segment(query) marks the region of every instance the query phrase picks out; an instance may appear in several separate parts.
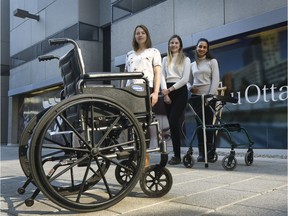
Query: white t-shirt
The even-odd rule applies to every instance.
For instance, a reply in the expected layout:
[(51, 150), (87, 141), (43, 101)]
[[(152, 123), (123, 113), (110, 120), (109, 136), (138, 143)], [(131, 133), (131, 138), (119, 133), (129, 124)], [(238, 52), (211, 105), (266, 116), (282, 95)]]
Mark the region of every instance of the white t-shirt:
[[(138, 54), (133, 50), (127, 53), (126, 58), (125, 71), (130, 72), (142, 72), (144, 73), (144, 77), (146, 77), (149, 82), (149, 87), (153, 87), (154, 74), (154, 70), (152, 69), (156, 66), (160, 66), (161, 68), (161, 56), (159, 50), (158, 50), (154, 48), (150, 48), (146, 49), (142, 52)], [(132, 84), (143, 84), (145, 80), (141, 79), (135, 79), (131, 80), (128, 80), (126, 85), (128, 86)]]

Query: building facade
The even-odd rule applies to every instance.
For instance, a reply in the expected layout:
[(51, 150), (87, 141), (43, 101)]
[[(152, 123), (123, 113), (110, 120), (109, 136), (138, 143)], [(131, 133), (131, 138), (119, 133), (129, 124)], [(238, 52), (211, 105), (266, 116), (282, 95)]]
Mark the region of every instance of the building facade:
[[(10, 0), (10, 69), (8, 94), (9, 98), (8, 107), (7, 144), (18, 144), (21, 132), (31, 117), (43, 109), (56, 103), (59, 98), (59, 91), (61, 87), (61, 78), (56, 60), (39, 64), (37, 57), (45, 54), (62, 55), (69, 50), (70, 46), (58, 47), (50, 47), (47, 42), (48, 38), (63, 37), (68, 37), (78, 41), (83, 53), (86, 71), (107, 71), (116, 72), (123, 71), (126, 53), (132, 49), (132, 36), (135, 26), (142, 24), (146, 25), (149, 29), (154, 47), (158, 48), (164, 57), (167, 51), (167, 41), (171, 35), (177, 34), (182, 37), (186, 54), (193, 60), (192, 53), (198, 39), (205, 36), (211, 43), (211, 51), (218, 60), (220, 65), (222, 85), (228, 86), (227, 94), (236, 95), (239, 99), (238, 104), (229, 105), (230, 112), (225, 112), (224, 118), (228, 121), (232, 120), (242, 123), (251, 132), (257, 148), (287, 148), (287, 18), (287, 0), (241, 0), (155, 0), (151, 1), (131, 0), (104, 1), (96, 0), (33, 0), (16, 1)], [(24, 10), (34, 15), (39, 16), (39, 20), (32, 18), (21, 18), (16, 9)], [(187, 126), (185, 130), (188, 135), (192, 127)], [(219, 145), (225, 147), (225, 143)]]

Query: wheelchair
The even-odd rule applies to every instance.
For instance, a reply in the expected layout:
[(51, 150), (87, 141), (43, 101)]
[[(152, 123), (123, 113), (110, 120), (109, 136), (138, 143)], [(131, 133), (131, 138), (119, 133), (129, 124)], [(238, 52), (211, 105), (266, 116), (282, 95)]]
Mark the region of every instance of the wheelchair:
[[(41, 192), (54, 203), (68, 210), (79, 212), (90, 212), (106, 209), (118, 203), (130, 193), (138, 182), (143, 192), (150, 197), (160, 197), (166, 195), (171, 189), (173, 182), (172, 175), (166, 167), (168, 156), (166, 143), (162, 138), (159, 124), (153, 113), (150, 98), (150, 90), (148, 80), (140, 73), (86, 73), (80, 47), (75, 41), (67, 38), (57, 38), (48, 40), (50, 45), (59, 45), (72, 44), (73, 48), (62, 57), (50, 56), (40, 56), (38, 61), (48, 61), (54, 59), (58, 59), (64, 87), (61, 94), (61, 101), (55, 105), (45, 109), (32, 118), (23, 131), (19, 143), (19, 162), (27, 180), (18, 190), (18, 194), (24, 194), (27, 187), (31, 182), (37, 187), (31, 196), (24, 201), (27, 206), (32, 206), (37, 195)], [(109, 84), (103, 84), (112, 81), (120, 81), (129, 79), (144, 79), (143, 84), (136, 84), (125, 87), (119, 87)], [(157, 147), (146, 148), (146, 144), (151, 139), (146, 139), (145, 135), (150, 128), (156, 128)], [(161, 156), (159, 163), (144, 167), (146, 153), (159, 152)]]

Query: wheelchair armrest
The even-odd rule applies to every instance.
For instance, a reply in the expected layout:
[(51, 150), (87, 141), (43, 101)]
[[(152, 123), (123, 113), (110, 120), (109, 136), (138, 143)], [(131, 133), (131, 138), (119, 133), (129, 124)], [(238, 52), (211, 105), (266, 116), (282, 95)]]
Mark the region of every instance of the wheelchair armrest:
[(85, 73), (83, 76), (84, 79), (87, 80), (103, 80), (101, 81), (108, 80), (113, 80), (130, 79), (139, 79), (143, 78), (143, 73), (141, 72), (134, 72), (120, 73), (102, 72), (93, 72), (95, 73), (89, 72), (91, 73)]

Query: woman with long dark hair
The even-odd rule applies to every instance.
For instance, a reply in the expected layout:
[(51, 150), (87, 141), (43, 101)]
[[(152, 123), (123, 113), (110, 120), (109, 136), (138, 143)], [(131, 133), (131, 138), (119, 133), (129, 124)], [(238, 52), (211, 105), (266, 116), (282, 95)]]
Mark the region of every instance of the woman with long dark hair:
[[(203, 120), (202, 115), (202, 106), (201, 95), (207, 95), (211, 94), (213, 95), (217, 95), (217, 89), (219, 85), (219, 70), (218, 61), (212, 57), (209, 51), (209, 41), (204, 38), (200, 38), (197, 43), (195, 53), (195, 61), (191, 65), (191, 76), (188, 87), (190, 83), (191, 100), (189, 101), (199, 117)], [(206, 131), (206, 139), (208, 156), (208, 160), (213, 159), (215, 151), (214, 140), (214, 131)], [(203, 130), (199, 129), (197, 132), (199, 155), (197, 159), (198, 162), (204, 162), (204, 143)], [(205, 105), (204, 111), (205, 113), (205, 123), (211, 125), (213, 121), (213, 117), (214, 115), (208, 105)], [(196, 118), (197, 126), (201, 124)], [(215, 108), (215, 102), (211, 107)]]

